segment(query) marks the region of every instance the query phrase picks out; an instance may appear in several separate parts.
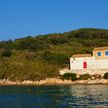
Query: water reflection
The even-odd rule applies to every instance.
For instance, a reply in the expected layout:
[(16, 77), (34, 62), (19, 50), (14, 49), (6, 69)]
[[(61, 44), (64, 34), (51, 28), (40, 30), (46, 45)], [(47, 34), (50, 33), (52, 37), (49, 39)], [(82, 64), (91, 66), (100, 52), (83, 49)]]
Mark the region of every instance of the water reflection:
[[(83, 105), (91, 107), (99, 107), (99, 106), (103, 107), (101, 106), (105, 107), (104, 106), (108, 107), (108, 92), (107, 94), (108, 90), (108, 85), (76, 85), (74, 86), (70, 86), (70, 90), (69, 88), (70, 94), (71, 94), (76, 98), (76, 102), (78, 102), (75, 104)], [(68, 103), (71, 104), (72, 104), (72, 102)]]
[(30, 86), (20, 87), (15, 86), (13, 87), (0, 87), (0, 108), (97, 108), (101, 108), (105, 107), (108, 108), (108, 85), (73, 85), (69, 86), (44, 86), (34, 87)]

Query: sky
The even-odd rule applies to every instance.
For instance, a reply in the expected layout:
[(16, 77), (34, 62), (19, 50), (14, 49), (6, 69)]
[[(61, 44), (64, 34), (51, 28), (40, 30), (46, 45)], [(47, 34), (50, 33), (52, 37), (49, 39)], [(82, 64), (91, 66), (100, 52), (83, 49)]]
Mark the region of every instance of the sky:
[(29, 36), (34, 36), (43, 34), (56, 33), (61, 33), (77, 29), (82, 28), (97, 28), (108, 29), (108, 0), (0, 0), (0, 41), (4, 40), (15, 39), (24, 37)]

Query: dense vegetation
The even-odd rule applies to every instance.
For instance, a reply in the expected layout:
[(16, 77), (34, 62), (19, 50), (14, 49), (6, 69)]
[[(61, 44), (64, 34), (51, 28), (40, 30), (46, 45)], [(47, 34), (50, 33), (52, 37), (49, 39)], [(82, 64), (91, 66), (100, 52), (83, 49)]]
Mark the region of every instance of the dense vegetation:
[(79, 79), (82, 80), (87, 80), (91, 78), (92, 77), (88, 74), (84, 74), (80, 75)]
[(75, 81), (78, 80), (77, 75), (74, 73), (66, 73), (62, 75), (61, 78), (61, 79), (66, 80), (64, 79), (69, 80)]
[(42, 35), (34, 37), (30, 36), (28, 36), (24, 38), (17, 39), (13, 41), (12, 40), (6, 41), (1, 41), (0, 44), (0, 79), (4, 79), (17, 80), (38, 80), (43, 79), (47, 77), (59, 77), (59, 69), (65, 67), (69, 67), (69, 59), (72, 54), (83, 53), (92, 53), (93, 48), (96, 47), (104, 46), (108, 46), (108, 30), (90, 28), (86, 29), (81, 29), (64, 33), (52, 34)]
[(108, 79), (108, 72), (104, 74), (104, 79)]

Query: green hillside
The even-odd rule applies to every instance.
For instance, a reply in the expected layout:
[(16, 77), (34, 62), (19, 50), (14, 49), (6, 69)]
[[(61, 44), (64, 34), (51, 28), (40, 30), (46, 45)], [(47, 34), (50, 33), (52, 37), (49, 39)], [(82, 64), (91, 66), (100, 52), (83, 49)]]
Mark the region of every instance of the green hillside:
[(0, 44), (0, 79), (18, 80), (39, 80), (43, 79), (47, 77), (58, 77), (59, 75), (59, 69), (65, 67), (69, 67), (69, 59), (72, 54), (85, 53), (92, 53), (93, 48), (96, 47), (104, 46), (108, 46), (108, 30), (91, 28), (83, 28), (85, 29), (81, 29), (63, 33), (53, 34), (40, 35), (35, 37), (29, 36), (28, 36), (24, 38), (17, 39), (13, 41), (12, 40), (6, 41), (1, 41)]

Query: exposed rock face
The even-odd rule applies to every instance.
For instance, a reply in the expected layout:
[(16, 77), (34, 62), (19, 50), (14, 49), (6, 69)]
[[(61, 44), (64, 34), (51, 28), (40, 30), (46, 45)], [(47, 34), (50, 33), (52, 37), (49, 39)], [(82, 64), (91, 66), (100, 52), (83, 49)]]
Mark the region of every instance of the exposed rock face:
[(108, 80), (103, 79), (99, 80), (100, 79), (92, 80), (79, 80), (75, 81), (67, 80), (63, 80), (55, 78), (46, 78), (45, 80), (37, 81), (32, 81), (26, 80), (22, 82), (17, 81), (15, 82), (10, 81), (5, 79), (4, 80), (0, 80), (0, 86), (11, 85), (61, 85), (76, 84), (108, 84)]

